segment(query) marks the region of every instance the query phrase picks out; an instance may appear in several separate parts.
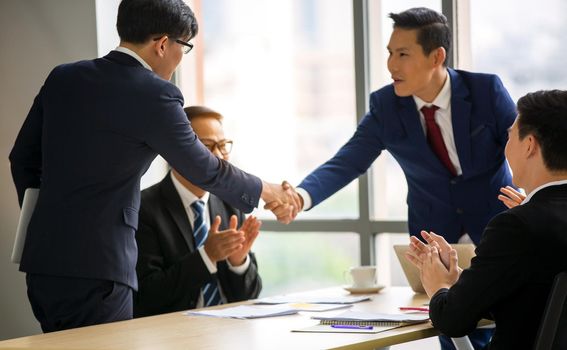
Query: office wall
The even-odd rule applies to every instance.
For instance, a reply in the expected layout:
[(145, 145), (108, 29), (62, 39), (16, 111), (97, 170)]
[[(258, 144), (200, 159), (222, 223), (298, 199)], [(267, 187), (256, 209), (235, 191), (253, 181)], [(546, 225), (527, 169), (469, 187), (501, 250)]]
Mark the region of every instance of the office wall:
[(39, 333), (41, 331), (31, 311), (26, 295), (24, 274), (17, 271), (17, 266), (9, 262), (19, 210), (16, 193), (10, 175), (8, 156), (14, 141), (34, 98), (50, 70), (57, 64), (95, 57), (97, 56), (97, 38), (95, 0), (0, 0), (0, 317), (0, 340)]

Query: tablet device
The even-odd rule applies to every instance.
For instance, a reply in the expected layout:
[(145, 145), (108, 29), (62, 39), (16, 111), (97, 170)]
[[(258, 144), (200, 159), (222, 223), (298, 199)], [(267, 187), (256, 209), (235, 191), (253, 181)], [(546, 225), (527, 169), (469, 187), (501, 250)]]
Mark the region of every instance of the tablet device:
[(11, 257), (11, 261), (16, 264), (19, 264), (21, 259), (22, 254), (27, 234), (27, 229), (36, 205), (38, 199), (39, 193), (39, 189), (35, 188), (27, 188), (25, 192), (22, 205), (18, 224), (17, 228), (12, 252)]
[[(420, 279), (420, 274), (418, 268), (413, 265), (405, 256), (405, 252), (409, 250), (409, 245), (394, 245), (394, 249), (409, 284), (413, 291), (417, 293), (426, 293)], [(475, 255), (475, 245), (470, 243), (466, 244), (450, 244), (457, 251), (458, 261), (458, 266), (464, 269), (469, 267), (472, 259)]]

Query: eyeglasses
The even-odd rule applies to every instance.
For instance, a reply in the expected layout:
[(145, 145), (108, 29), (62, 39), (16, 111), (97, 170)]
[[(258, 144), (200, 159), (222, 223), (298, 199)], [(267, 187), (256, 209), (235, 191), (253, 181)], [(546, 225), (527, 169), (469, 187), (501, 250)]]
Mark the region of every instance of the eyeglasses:
[(233, 140), (222, 140), (218, 142), (214, 142), (213, 140), (207, 139), (200, 139), (203, 144), (212, 152), (214, 153), (217, 148), (223, 156), (227, 155), (231, 152), (233, 144)]
[[(170, 38), (170, 39), (183, 46), (183, 53), (186, 54), (187, 54), (193, 49), (194, 45), (194, 44), (177, 39)], [(157, 38), (152, 39), (155, 41), (162, 39), (161, 38), (161, 37)]]

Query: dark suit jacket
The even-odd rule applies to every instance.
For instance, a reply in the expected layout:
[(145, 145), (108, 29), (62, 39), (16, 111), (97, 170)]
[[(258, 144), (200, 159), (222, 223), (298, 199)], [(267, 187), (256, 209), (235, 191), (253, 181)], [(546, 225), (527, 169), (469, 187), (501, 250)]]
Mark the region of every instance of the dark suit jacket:
[(514, 208), (498, 215), (488, 225), (476, 250), (477, 256), (472, 259), (471, 267), (463, 272), (458, 281), (451, 289), (441, 289), (430, 301), (430, 315), (435, 327), (448, 336), (459, 337), (474, 329), (481, 318), (488, 317), (495, 319), (496, 329), (489, 349), (532, 349), (555, 274), (567, 270), (567, 260), (564, 255), (567, 250), (567, 184), (545, 188), (537, 192), (528, 203)]
[(467, 232), (476, 244), (480, 239), (481, 234), (489, 219), (506, 208), (497, 199), (500, 187), (511, 184), (511, 177), (505, 161), (504, 148), (507, 141), (507, 130), (512, 124), (516, 115), (515, 105), (497, 76), (459, 71), (448, 69), (451, 85), (451, 110), (455, 143), (462, 170), (462, 176), (453, 177), (429, 147), (413, 97), (398, 97), (394, 92), (393, 85), (389, 85), (371, 94), (369, 111), (360, 123), (353, 137), (338, 151), (336, 155), (305, 178), (299, 186), (307, 191), (316, 205), (333, 194), (366, 171), (383, 150), (390, 152), (400, 165), (405, 174), (408, 185), (407, 201), (409, 230), (411, 235), (418, 235), (421, 230), (431, 230), (442, 235), (450, 242), (456, 242), (463, 232)]
[[(261, 282), (254, 254), (250, 254), (251, 264), (243, 275), (238, 275), (229, 270), (226, 260), (217, 263), (218, 270), (217, 274), (211, 275), (195, 247), (193, 232), (186, 211), (169, 175), (159, 183), (143, 191), (141, 207), (139, 228), (136, 234), (139, 252), (137, 267), (139, 282), (139, 290), (134, 296), (134, 316), (140, 317), (195, 308), (202, 286), (217, 277), (222, 290), (229, 303), (258, 297), (261, 290)], [(211, 194), (208, 203), (211, 223), (216, 215), (220, 215), (222, 220), (220, 229), (227, 229), (230, 215), (237, 215), (240, 225), (245, 219), (244, 214)]]
[(29, 226), (20, 267), (20, 271), (47, 275), (112, 280), (137, 288), (135, 267), (137, 252), (134, 234), (137, 227), (140, 196), (140, 179), (156, 155), (160, 154), (185, 177), (201, 187), (217, 195), (239, 209), (249, 211), (257, 205), (261, 191), (261, 181), (212, 155), (210, 151), (199, 142), (189, 123), (183, 110), (183, 98), (179, 88), (144, 68), (133, 57), (113, 50), (106, 57), (57, 66), (49, 75), (37, 96), (18, 136), (10, 156), (13, 177), (21, 204), (25, 189), (29, 187), (40, 188), (39, 200)]

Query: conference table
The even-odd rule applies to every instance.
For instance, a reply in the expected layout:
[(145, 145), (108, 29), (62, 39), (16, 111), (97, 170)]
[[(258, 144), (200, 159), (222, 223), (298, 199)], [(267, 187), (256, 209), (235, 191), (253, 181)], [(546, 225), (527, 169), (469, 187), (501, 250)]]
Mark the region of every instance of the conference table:
[[(309, 349), (374, 349), (439, 335), (438, 331), (433, 328), (430, 322), (397, 328), (374, 334), (342, 333), (310, 333), (292, 332), (293, 329), (301, 329), (319, 323), (310, 317), (316, 315), (334, 315), (349, 309), (321, 312), (302, 312), (292, 315), (244, 320), (198, 316), (187, 316), (182, 312), (178, 312), (62, 331), (0, 341), (0, 349), (37, 349), (84, 350), (131, 349), (135, 350), (184, 349), (244, 349), (249, 350), (288, 349), (296, 350)], [(385, 313), (399, 313), (399, 306), (421, 306), (429, 301), (425, 294), (416, 294), (408, 287), (386, 287), (378, 293), (370, 294), (371, 300), (353, 304), (350, 310)], [(291, 294), (295, 296), (338, 296), (349, 295), (348, 292), (338, 287)], [(253, 303), (251, 301), (215, 306), (219, 308)]]

